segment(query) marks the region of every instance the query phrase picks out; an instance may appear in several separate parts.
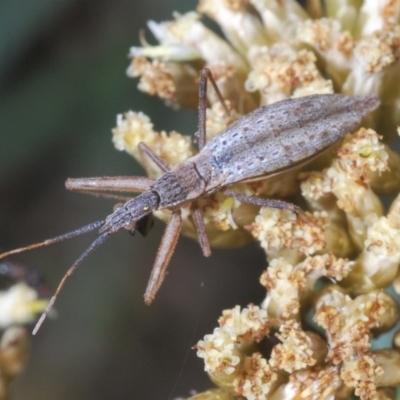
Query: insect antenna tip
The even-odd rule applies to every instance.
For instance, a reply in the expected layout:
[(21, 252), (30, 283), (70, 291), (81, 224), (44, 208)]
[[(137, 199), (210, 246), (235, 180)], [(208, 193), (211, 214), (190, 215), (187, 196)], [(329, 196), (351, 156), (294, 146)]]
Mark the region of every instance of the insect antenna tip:
[(45, 319), (53, 306), (54, 303), (56, 299), (56, 296), (53, 296), (50, 300), (45, 310), (39, 319), (34, 328), (32, 332), (32, 335), (36, 335)]

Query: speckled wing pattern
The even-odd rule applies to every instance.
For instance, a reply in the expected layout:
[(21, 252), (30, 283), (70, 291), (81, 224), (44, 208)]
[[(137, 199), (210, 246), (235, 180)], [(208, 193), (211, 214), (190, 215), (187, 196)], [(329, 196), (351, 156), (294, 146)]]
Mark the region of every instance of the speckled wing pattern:
[(262, 107), (248, 114), (231, 125), (206, 144), (202, 151), (202, 155), (208, 158), (207, 162), (213, 166), (213, 177), (224, 176), (224, 186), (237, 182), (269, 174), (297, 164), (329, 147), (347, 133), (352, 131), (360, 124), (363, 117), (379, 106), (379, 100), (375, 95), (359, 96), (350, 96), (338, 94), (318, 95), (286, 100)]

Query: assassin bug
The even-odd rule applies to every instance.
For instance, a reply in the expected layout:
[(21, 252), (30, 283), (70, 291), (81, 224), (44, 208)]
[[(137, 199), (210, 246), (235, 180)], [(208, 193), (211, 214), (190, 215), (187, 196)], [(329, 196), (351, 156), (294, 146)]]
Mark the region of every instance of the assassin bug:
[(261, 107), (236, 121), (207, 143), (205, 126), (207, 77), (212, 84), (227, 113), (229, 113), (210, 71), (206, 68), (201, 71), (199, 89), (199, 153), (171, 169), (143, 143), (139, 143), (139, 150), (145, 165), (150, 159), (165, 173), (156, 180), (143, 177), (113, 177), (68, 179), (66, 183), (67, 189), (90, 193), (109, 191), (141, 194), (127, 201), (106, 218), (73, 231), (42, 242), (1, 254), (0, 259), (12, 254), (48, 245), (98, 229), (98, 237), (83, 253), (67, 271), (34, 329), (33, 334), (37, 332), (65, 283), (83, 260), (112, 234), (123, 228), (133, 232), (136, 228), (147, 232), (147, 216), (157, 209), (169, 209), (172, 213), (162, 239), (144, 296), (145, 304), (151, 304), (165, 277), (167, 267), (178, 240), (182, 223), (180, 207), (190, 204), (193, 223), (196, 229), (203, 254), (208, 257), (211, 252), (201, 211), (197, 204), (198, 199), (219, 190), (240, 201), (257, 205), (291, 210), (297, 213), (302, 212), (298, 206), (283, 201), (242, 195), (226, 188), (231, 184), (259, 179), (282, 172), (311, 160), (361, 123), (362, 118), (379, 106), (379, 100), (375, 95), (359, 96), (350, 96), (338, 94), (316, 95), (281, 101), (271, 105)]

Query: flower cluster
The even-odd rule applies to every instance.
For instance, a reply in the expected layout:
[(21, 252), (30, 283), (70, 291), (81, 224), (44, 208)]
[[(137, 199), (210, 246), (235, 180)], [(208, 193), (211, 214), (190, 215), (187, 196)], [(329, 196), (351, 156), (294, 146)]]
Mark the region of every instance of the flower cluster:
[(29, 334), (26, 325), (35, 322), (37, 315), (43, 312), (47, 305), (48, 301), (43, 298), (39, 298), (41, 281), (36, 272), (24, 265), (19, 263), (8, 261), (4, 261), (0, 263), (0, 283), (3, 287), (0, 291), (0, 328), (1, 332), (0, 345), (0, 399), (8, 398), (10, 383), (22, 372), (27, 363), (30, 345)]
[[(204, 359), (205, 369), (218, 388), (196, 395), (192, 399), (232, 399), (236, 396), (251, 400), (276, 399), (318, 399), (345, 398), (354, 393), (361, 398), (394, 398), (391, 388), (400, 385), (399, 363), (400, 357), (399, 333), (392, 350), (371, 348), (371, 339), (394, 326), (399, 317), (396, 300), (384, 290), (393, 282), (396, 290), (400, 293), (400, 155), (387, 145), (396, 137), (400, 118), (400, 92), (395, 84), (400, 78), (400, 0), (366, 0), (357, 2), (345, 0), (308, 0), (303, 8), (294, 0), (200, 0), (197, 11), (182, 15), (175, 13), (173, 21), (158, 23), (150, 20), (148, 27), (160, 44), (152, 47), (141, 37), (142, 46), (130, 48), (132, 62), (128, 69), (128, 76), (140, 78), (139, 89), (162, 98), (171, 106), (194, 108), (197, 104), (198, 71), (204, 67), (210, 68), (230, 112), (227, 116), (212, 88), (208, 91), (207, 134), (209, 139), (248, 111), (285, 99), (316, 94), (340, 92), (350, 95), (376, 94), (381, 100), (381, 107), (363, 120), (363, 128), (347, 135), (343, 141), (307, 164), (255, 182), (234, 185), (239, 193), (290, 200), (300, 200), (307, 205), (307, 212), (296, 215), (290, 211), (249, 206), (218, 192), (198, 200), (211, 245), (228, 247), (239, 246), (255, 237), (265, 251), (269, 268), (261, 275), (261, 284), (266, 287), (266, 297), (260, 306), (237, 307), (223, 311), (218, 327), (196, 345), (198, 356)], [(129, 112), (118, 117), (113, 139), (117, 149), (127, 151), (140, 161), (137, 145), (142, 140), (169, 165), (176, 165), (197, 152), (189, 137), (176, 133), (155, 132), (149, 118), (141, 113)], [(201, 23), (202, 14), (214, 20), (222, 30), (224, 39)], [(183, 234), (196, 237), (188, 213), (184, 217)], [(391, 196), (393, 201), (387, 213), (379, 195)], [(170, 217), (167, 211), (159, 211), (155, 214), (165, 220)], [(154, 177), (161, 174), (154, 165)]]

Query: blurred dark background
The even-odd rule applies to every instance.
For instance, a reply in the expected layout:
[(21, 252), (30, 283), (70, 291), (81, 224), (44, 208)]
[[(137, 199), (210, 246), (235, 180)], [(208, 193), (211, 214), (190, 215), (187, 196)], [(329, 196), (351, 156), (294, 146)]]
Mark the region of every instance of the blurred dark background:
[[(0, 250), (11, 249), (48, 238), (103, 218), (112, 211), (113, 202), (66, 191), (63, 185), (67, 177), (134, 175), (144, 173), (131, 157), (115, 150), (111, 142), (111, 130), (115, 125), (116, 115), (130, 109), (144, 112), (151, 117), (156, 129), (192, 133), (196, 130), (197, 116), (195, 112), (170, 110), (160, 101), (136, 90), (137, 81), (126, 77), (128, 47), (138, 44), (138, 33), (149, 19), (159, 21), (172, 19), (172, 11), (186, 12), (195, 8), (195, 0), (116, 0), (112, 2), (101, 0), (13, 0), (0, 3)], [(32, 341), (31, 358), (25, 371), (12, 385), (11, 400), (82, 399), (165, 399), (188, 396), (192, 389), (200, 391), (212, 386), (203, 370), (203, 363), (190, 348), (217, 325), (216, 320), (224, 308), (261, 301), (263, 291), (257, 280), (265, 264), (263, 252), (254, 244), (239, 250), (215, 250), (209, 259), (204, 258), (196, 242), (182, 237), (171, 262), (169, 275), (151, 308), (145, 306), (142, 297), (164, 226), (160, 221), (146, 238), (118, 233), (86, 260), (66, 286), (56, 304), (58, 319), (46, 321), (38, 335)], [(66, 242), (20, 255), (17, 259), (38, 268), (44, 275), (52, 291), (66, 270), (95, 237), (92, 233)]]

